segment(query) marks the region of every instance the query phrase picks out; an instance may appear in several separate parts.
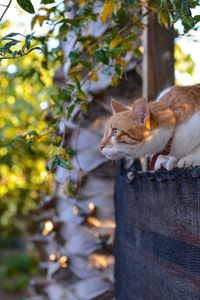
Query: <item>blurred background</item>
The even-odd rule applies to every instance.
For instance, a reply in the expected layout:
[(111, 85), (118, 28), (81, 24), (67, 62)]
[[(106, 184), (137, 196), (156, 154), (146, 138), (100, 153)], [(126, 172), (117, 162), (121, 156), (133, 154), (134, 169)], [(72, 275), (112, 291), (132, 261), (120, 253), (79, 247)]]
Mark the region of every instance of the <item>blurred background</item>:
[[(127, 30), (126, 36), (119, 37), (115, 25), (123, 32), (124, 25), (118, 13), (119, 23), (112, 26), (111, 49), (117, 49), (118, 54), (109, 59), (118, 60), (114, 70), (107, 62), (107, 46), (103, 45), (98, 53), (98, 43), (105, 43), (111, 23), (109, 12), (114, 13), (121, 9), (122, 19), (127, 17), (120, 0), (114, 9), (105, 6), (108, 1), (99, 1), (94, 9), (94, 1), (44, 1), (36, 0), (32, 2), (34, 9), (30, 15), (31, 6), (26, 8), (22, 1), (13, 1), (1, 21), (0, 76), (1, 87), (0, 100), (0, 285), (0, 300), (43, 299), (79, 299), (82, 292), (85, 299), (98, 299), (102, 294), (104, 299), (113, 299), (113, 233), (114, 229), (113, 190), (115, 165), (103, 159), (98, 151), (98, 144), (103, 130), (104, 116), (107, 114), (110, 96), (122, 101), (126, 104), (141, 95), (142, 77), (141, 67), (143, 50), (142, 41), (143, 26), (138, 22), (134, 33)], [(157, 7), (157, 1), (152, 1), (152, 9), (155, 13), (164, 12), (161, 16), (161, 25), (169, 25), (171, 31), (174, 24), (176, 32), (174, 41), (175, 73), (175, 83), (179, 85), (200, 83), (200, 66), (199, 62), (200, 44), (200, 30), (197, 22), (188, 28), (187, 34), (184, 25), (179, 19), (169, 21), (166, 7)], [(94, 70), (91, 62), (84, 53), (92, 51), (93, 46), (96, 50), (96, 60), (102, 65)], [(117, 48), (124, 38), (131, 45), (128, 50)], [(192, 18), (200, 14), (200, 6), (191, 7)], [(82, 20), (89, 25), (84, 27), (85, 32), (78, 32)], [(138, 0), (136, 18), (141, 15), (141, 4)], [(3, 13), (7, 4), (1, 1), (0, 8)], [(71, 132), (78, 127), (79, 138)], [(89, 78), (84, 73), (84, 68), (88, 68)], [(64, 288), (66, 281), (69, 285), (67, 293)], [(129, 5), (136, 5), (134, 1), (127, 1)], [(84, 290), (81, 284), (90, 286)], [(132, 53), (132, 42), (136, 50)], [(99, 280), (90, 282), (91, 277)], [(79, 54), (80, 43), (84, 43), (81, 49)], [(76, 101), (72, 96), (76, 93)], [(92, 285), (98, 287), (91, 290)], [(10, 33), (14, 34), (3, 39)], [(96, 19), (93, 14), (100, 16)], [(86, 36), (91, 36), (87, 41)], [(80, 106), (82, 113), (80, 118)]]

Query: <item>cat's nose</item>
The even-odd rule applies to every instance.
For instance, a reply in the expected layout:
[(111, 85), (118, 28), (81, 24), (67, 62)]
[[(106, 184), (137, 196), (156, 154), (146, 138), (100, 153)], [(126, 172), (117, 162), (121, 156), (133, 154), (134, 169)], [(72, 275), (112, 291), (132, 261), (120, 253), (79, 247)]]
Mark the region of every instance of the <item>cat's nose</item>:
[(101, 142), (99, 146), (100, 150), (104, 150), (102, 149), (106, 146), (102, 143)]

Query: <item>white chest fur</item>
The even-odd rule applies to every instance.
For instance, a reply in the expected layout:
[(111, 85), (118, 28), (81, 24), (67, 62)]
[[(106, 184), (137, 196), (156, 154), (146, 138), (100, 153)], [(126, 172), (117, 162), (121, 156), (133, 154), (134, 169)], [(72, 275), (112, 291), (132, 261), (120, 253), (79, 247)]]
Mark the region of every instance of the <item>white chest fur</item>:
[(172, 128), (159, 128), (161, 129), (157, 129), (152, 132), (152, 137), (151, 135), (143, 145), (142, 154), (143, 155), (150, 154), (154, 154), (159, 152), (163, 150), (172, 136), (173, 134), (174, 129)]
[(185, 122), (181, 124), (176, 128), (170, 153), (173, 156), (180, 158), (184, 156), (189, 154), (191, 152), (197, 147), (199, 146), (200, 148), (200, 111), (195, 113), (194, 113), (191, 118), (190, 118)]
[(169, 155), (164, 156), (162, 155), (159, 156), (156, 162), (155, 167), (156, 170), (161, 169), (159, 168), (163, 166), (168, 170), (174, 169), (172, 168), (177, 167), (181, 168), (184, 167), (199, 166), (200, 164), (200, 111), (195, 113), (185, 122), (179, 125), (175, 130), (173, 141)]

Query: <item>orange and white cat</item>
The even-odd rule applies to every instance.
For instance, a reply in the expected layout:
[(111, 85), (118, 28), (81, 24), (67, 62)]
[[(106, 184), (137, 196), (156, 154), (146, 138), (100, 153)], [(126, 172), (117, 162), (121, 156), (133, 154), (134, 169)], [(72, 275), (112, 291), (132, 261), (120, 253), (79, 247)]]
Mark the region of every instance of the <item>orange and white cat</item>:
[(134, 101), (132, 108), (130, 109), (113, 100), (112, 101), (112, 108), (114, 113), (107, 122), (103, 138), (100, 145), (100, 148), (103, 154), (110, 159), (116, 159), (126, 157), (138, 158), (147, 155), (161, 153), (167, 146), (169, 150), (167, 155), (159, 155), (156, 161), (154, 169), (158, 169), (164, 167), (168, 170), (178, 167), (187, 167), (200, 165), (200, 84), (182, 87), (173, 87), (169, 88), (159, 97), (158, 101), (149, 102), (143, 98)]

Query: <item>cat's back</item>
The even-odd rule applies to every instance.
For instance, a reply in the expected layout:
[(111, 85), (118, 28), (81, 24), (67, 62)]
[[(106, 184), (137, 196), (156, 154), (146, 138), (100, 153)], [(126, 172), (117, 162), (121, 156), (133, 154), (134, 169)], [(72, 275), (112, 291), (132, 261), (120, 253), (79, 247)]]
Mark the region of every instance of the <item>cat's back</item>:
[(150, 108), (153, 114), (159, 116), (162, 112), (162, 116), (166, 112), (167, 115), (170, 111), (173, 114), (175, 118), (177, 123), (182, 122), (189, 117), (194, 113), (197, 111), (200, 111), (200, 84), (195, 84), (197, 85), (185, 86), (181, 87), (175, 86), (169, 89), (160, 97), (158, 102), (151, 102), (150, 104)]

